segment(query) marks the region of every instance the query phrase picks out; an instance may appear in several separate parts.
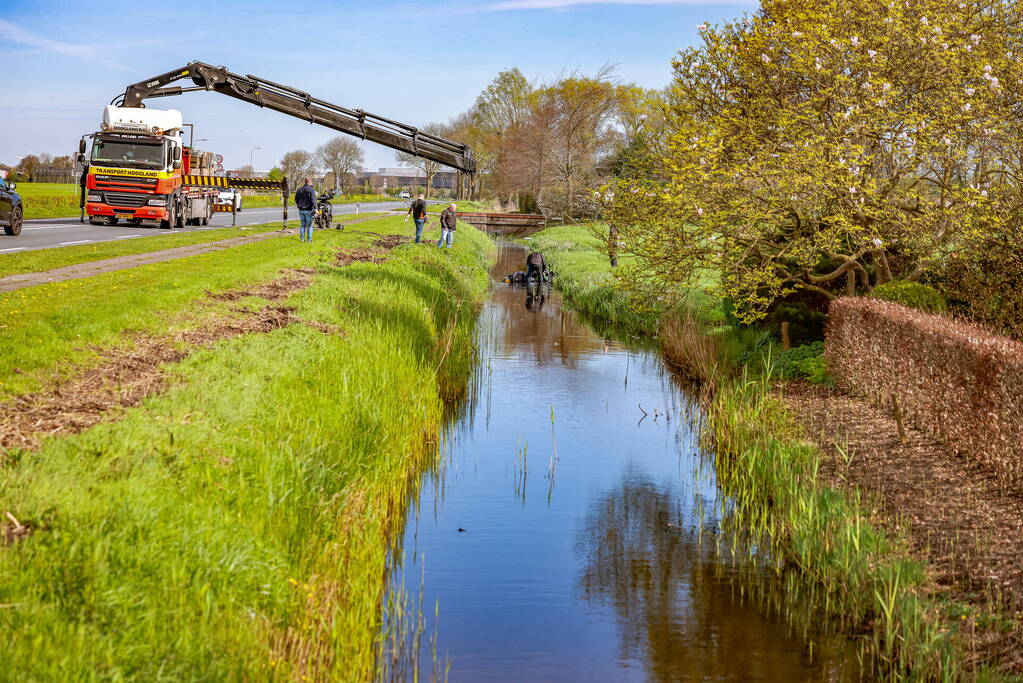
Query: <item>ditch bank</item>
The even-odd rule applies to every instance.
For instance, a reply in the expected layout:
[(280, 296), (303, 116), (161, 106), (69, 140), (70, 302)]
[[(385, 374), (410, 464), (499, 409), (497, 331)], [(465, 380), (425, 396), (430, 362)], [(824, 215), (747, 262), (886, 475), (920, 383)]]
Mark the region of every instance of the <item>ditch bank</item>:
[[(259, 316), (270, 305), (287, 313), (272, 324), (206, 341), (193, 338), (183, 358), (147, 359), (132, 367), (158, 365), (159, 381), (138, 388), (138, 398), (116, 407), (116, 416), (25, 444), (0, 467), (0, 534), (0, 642), (6, 670), (37, 681), (103, 678), (366, 680), (372, 678), (389, 537), (404, 520), (404, 504), (421, 471), (434, 455), (445, 402), (460, 395), (471, 365), (473, 325), (487, 287), (485, 266), (492, 247), (485, 235), (461, 225), (454, 250), (412, 245), (371, 246), (373, 259), (351, 258), (364, 247), (333, 234), (290, 265), (315, 269), (296, 287), (221, 290), (206, 298)], [(390, 220), (383, 230), (402, 227)]]
[[(819, 433), (791, 401), (785, 402), (770, 377), (771, 357), (751, 352), (749, 334), (723, 326), (704, 292), (694, 292), (685, 308), (673, 310), (631, 306), (630, 293), (614, 288), (605, 254), (586, 227), (557, 228), (554, 235), (537, 234), (535, 245), (548, 253), (567, 301), (586, 315), (614, 323), (619, 334), (656, 336), (666, 358), (680, 371), (702, 383), (708, 420), (705, 437), (715, 450), (718, 480), (735, 504), (730, 515), (737, 536), (751, 547), (768, 548), (786, 591), (779, 607), (800, 627), (826, 620), (833, 628), (857, 638), (877, 674), (890, 678), (933, 678), (946, 680), (968, 675), (999, 679), (1019, 672), (1018, 621), (997, 584), (970, 594), (946, 590), (935, 581), (928, 549), (897, 516), (881, 514), (891, 501), (877, 500), (878, 490), (866, 490), (856, 482), (830, 476), (832, 458), (823, 454), (839, 444), (837, 435)], [(874, 464), (900, 468), (893, 453), (872, 458)], [(971, 482), (962, 485), (959, 493), (967, 493)]]

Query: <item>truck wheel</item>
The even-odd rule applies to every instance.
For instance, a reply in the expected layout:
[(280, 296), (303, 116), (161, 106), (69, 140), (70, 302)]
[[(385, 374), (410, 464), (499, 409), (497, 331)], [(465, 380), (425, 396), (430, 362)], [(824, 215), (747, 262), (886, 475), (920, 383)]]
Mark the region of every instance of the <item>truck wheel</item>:
[(171, 229), (175, 225), (177, 216), (173, 205), (168, 206), (168, 215), (166, 219), (161, 220), (160, 225), (161, 229)]
[(20, 234), (22, 227), (22, 210), (21, 205), (13, 209), (9, 225), (5, 226), (4, 229), (5, 234), (11, 236), (16, 236)]
[(174, 227), (181, 229), (185, 227), (187, 219), (185, 205), (181, 204), (177, 206), (177, 212), (176, 221)]
[(118, 224), (118, 218), (113, 216), (106, 218), (106, 224), (112, 226), (113, 226)]

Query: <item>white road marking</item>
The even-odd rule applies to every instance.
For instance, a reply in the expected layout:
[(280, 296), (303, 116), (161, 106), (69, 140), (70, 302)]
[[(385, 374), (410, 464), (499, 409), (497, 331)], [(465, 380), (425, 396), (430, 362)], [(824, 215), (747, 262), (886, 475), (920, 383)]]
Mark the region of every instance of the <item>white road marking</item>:
[(60, 247), (61, 246), (80, 244), (89, 243), (93, 241), (94, 240), (80, 240), (78, 241), (72, 241), (59, 243)]
[(115, 239), (123, 239), (140, 237), (143, 235), (137, 234), (134, 234), (130, 235), (126, 235), (115, 237)]
[(27, 248), (23, 247), (16, 247), (18, 248), (14, 248), (0, 249), (0, 253), (12, 252), (17, 251), (25, 250)]
[[(47, 226), (27, 227), (23, 227), (23, 231), (32, 230), (55, 229), (64, 228), (77, 227), (72, 225), (45, 225)], [(85, 227), (84, 225), (79, 227)]]

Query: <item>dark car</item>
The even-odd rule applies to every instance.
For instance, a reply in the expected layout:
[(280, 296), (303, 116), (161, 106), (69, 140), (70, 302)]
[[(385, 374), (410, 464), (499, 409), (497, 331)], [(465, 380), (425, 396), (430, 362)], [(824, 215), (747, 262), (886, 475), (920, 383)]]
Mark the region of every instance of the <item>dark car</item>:
[(15, 192), (16, 185), (0, 176), (0, 225), (4, 225), (4, 232), (8, 235), (15, 236), (21, 233), (24, 208), (20, 195)]

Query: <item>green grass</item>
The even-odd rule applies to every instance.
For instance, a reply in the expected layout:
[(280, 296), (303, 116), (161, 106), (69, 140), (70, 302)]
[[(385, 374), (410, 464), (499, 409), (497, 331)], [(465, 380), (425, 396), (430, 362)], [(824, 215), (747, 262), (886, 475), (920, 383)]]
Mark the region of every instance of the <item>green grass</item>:
[[(243, 209), (250, 208), (278, 207), (282, 205), (280, 194), (258, 194), (243, 196)], [(382, 195), (352, 194), (338, 195), (331, 204), (336, 205), (358, 203), (370, 203), (396, 201), (401, 201), (396, 198)], [(294, 191), (289, 194), (289, 206), (294, 208)]]
[[(0, 256), (0, 277), (15, 274), (40, 272), (56, 268), (122, 256), (145, 253), (178, 247), (211, 242), (280, 229), (281, 222), (249, 226), (220, 228), (212, 230), (180, 232), (174, 231), (156, 231), (152, 236), (136, 238), (129, 240), (114, 240), (92, 244), (34, 250)], [(357, 216), (344, 216), (334, 222), (339, 222), (378, 215), (368, 213)], [(288, 227), (297, 227), (297, 221), (290, 219)]]
[[(336, 247), (345, 244), (364, 242), (372, 238), (343, 231), (317, 231), (311, 247), (290, 236), (87, 278), (30, 287), (0, 295), (0, 345), (18, 352), (0, 354), (0, 402), (7, 396), (39, 388), (52, 368), (87, 364), (97, 357), (95, 348), (116, 345), (126, 332), (162, 333), (190, 323), (205, 310), (192, 307), (192, 302), (203, 297), (207, 290), (215, 292), (242, 287), (270, 279), (283, 267), (297, 267), (308, 262), (310, 250), (328, 259)], [(359, 224), (360, 231), (411, 234), (412, 228), (396, 217)]]
[[(122, 286), (118, 296), (92, 297), (80, 287), (62, 293), (80, 313), (62, 323), (78, 329), (83, 339), (60, 344), (113, 343), (130, 315), (121, 314), (108, 299), (145, 316), (142, 324), (153, 329), (178, 324), (176, 314), (205, 287), (219, 289), (268, 278), (282, 265), (314, 265), (319, 269), (312, 286), (287, 300), (301, 317), (341, 326), (345, 335), (324, 334), (302, 325), (231, 339), (169, 368), (173, 386), (118, 419), (73, 437), (55, 438), (0, 470), (0, 506), (38, 529), (34, 535), (0, 551), (0, 678), (28, 680), (366, 680), (371, 679), (389, 538), (398, 530), (421, 469), (432, 457), (445, 399), (463, 387), (472, 359), (470, 340), (476, 311), (489, 282), (483, 265), (492, 247), (486, 237), (466, 225), (452, 251), (402, 246), (385, 265), (331, 266), (333, 249), (356, 243), (358, 235), (335, 234), (308, 245), (281, 240), (233, 249), (233, 260), (209, 256), (157, 267), (131, 283), (110, 277), (104, 284)], [(382, 232), (399, 232), (402, 226), (389, 218), (373, 226)], [(59, 315), (36, 300), (32, 318)]]
[(72, 183), (33, 183), (23, 182), (17, 184), (16, 191), (23, 199), (25, 212), (24, 219), (46, 218), (75, 216), (79, 215), (79, 207), (77, 195), (77, 185)]

